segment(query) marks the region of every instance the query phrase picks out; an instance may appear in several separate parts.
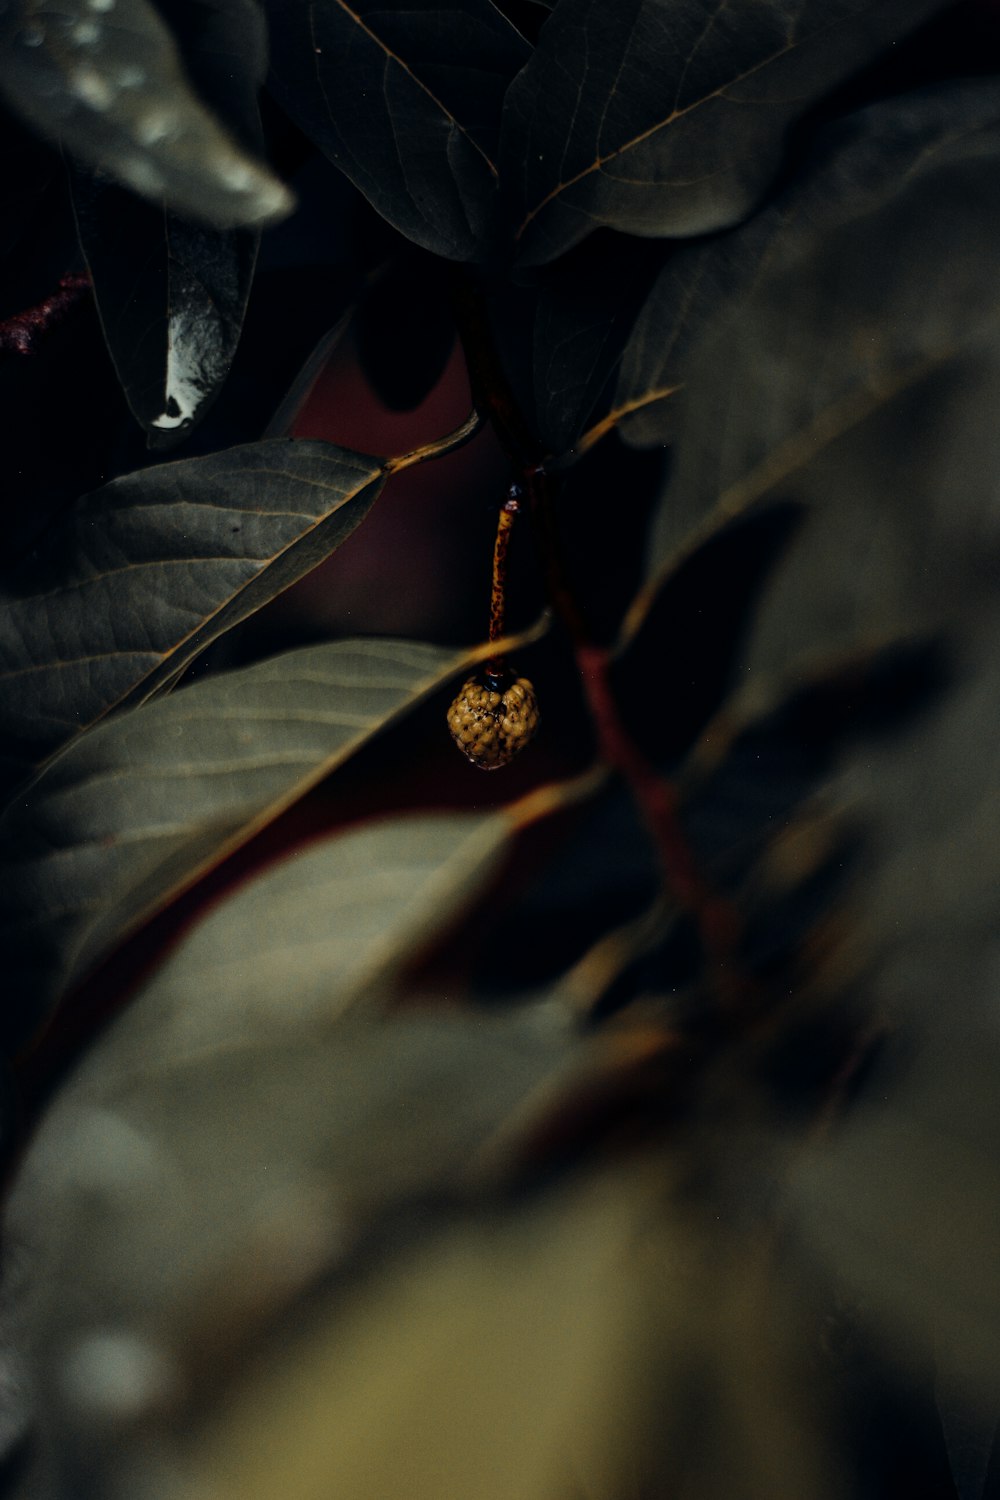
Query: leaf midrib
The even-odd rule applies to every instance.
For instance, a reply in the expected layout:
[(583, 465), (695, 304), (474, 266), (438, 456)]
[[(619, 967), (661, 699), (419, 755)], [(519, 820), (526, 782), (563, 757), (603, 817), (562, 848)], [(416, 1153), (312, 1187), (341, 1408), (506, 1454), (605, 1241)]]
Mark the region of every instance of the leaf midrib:
[[(652, 125), (604, 155), (598, 155), (591, 163), (569, 178), (557, 184), (528, 212), (515, 232), (515, 242), (519, 242), (531, 222), (552, 201), (569, 188), (595, 172), (601, 171), (605, 165), (634, 148), (693, 111), (724, 95), (727, 90), (739, 84), (788, 54), (805, 41), (814, 39), (854, 18), (853, 16), (820, 27), (809, 33), (809, 38), (796, 38), (741, 73), (727, 79), (716, 88), (682, 108), (674, 108), (668, 116)], [(685, 73), (690, 64), (690, 56), (685, 64)]]
[[(354, 22), (362, 33), (383, 53), (387, 61), (397, 65), (462, 136), (485, 163), (494, 179), (498, 179), (498, 168), (489, 156), (443, 102), (398, 54), (394, 52), (382, 38), (368, 26), (360, 15), (344, 0), (334, 0), (334, 4)], [(315, 60), (318, 54), (314, 19), (316, 7), (312, 2), (309, 6), (309, 27), (313, 50), (316, 79), (331, 119), (336, 120), (336, 114), (330, 106), (319, 63)]]

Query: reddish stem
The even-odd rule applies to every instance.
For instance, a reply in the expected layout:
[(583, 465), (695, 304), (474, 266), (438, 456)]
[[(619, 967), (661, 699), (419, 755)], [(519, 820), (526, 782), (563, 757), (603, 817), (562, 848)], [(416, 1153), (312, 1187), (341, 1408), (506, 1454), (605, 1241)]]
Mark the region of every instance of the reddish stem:
[(32, 353), (40, 339), (62, 320), (90, 288), (90, 278), (84, 273), (71, 273), (61, 277), (56, 291), (39, 303), (0, 323), (0, 353), (12, 353), (23, 356)]
[(666, 886), (681, 907), (695, 917), (705, 950), (727, 965), (733, 964), (741, 939), (741, 921), (732, 905), (714, 892), (701, 874), (680, 822), (679, 803), (675, 785), (661, 775), (645, 758), (623, 726), (610, 679), (610, 658), (606, 648), (577, 642), (576, 659), (604, 759), (623, 775), (644, 815), (658, 853)]

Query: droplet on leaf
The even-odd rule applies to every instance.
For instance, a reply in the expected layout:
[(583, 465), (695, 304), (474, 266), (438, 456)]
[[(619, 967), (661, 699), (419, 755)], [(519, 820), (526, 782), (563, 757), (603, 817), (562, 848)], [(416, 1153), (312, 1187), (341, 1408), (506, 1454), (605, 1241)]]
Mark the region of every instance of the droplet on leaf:
[(500, 672), (487, 670), (471, 677), (465, 682), (448, 711), (449, 730), (458, 747), (475, 765), (488, 770), (506, 765), (532, 738), (537, 730), (540, 718), (536, 694), (531, 682), (508, 671)]

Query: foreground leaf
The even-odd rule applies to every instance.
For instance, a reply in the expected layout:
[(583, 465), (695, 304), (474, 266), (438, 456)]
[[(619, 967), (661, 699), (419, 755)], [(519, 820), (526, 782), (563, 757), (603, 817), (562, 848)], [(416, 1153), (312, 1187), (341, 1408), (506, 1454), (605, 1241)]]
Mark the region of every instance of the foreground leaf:
[[(177, 1360), (186, 1386), (226, 1361), (304, 1285), (345, 1261), (385, 1214), (446, 1193), (465, 1196), (492, 1167), (483, 1153), (509, 1116), (543, 1081), (567, 1068), (567, 1027), (548, 1010), (491, 1021), (481, 1016), (379, 1020), (401, 965), (474, 897), (517, 829), (575, 793), (555, 786), (499, 814), (408, 818), (368, 825), (301, 852), (249, 883), (205, 918), (89, 1054), (46, 1118), (9, 1206), (6, 1323), (38, 1394), (38, 1451), (84, 1448), (136, 1409), (129, 1394), (124, 1414), (100, 1374), (86, 1384), (84, 1426), (71, 1372), (101, 1350), (105, 1330), (117, 1328)], [(219, 1154), (220, 1128), (234, 1147)]]
[(853, 1103), (841, 1100), (841, 1116), (798, 1162), (790, 1197), (818, 1258), (837, 1267), (891, 1337), (911, 1347), (932, 1338), (938, 1363), (991, 1411), (1000, 1372), (1000, 1299), (995, 1271), (1000, 1197), (1000, 1120), (996, 1084), (1000, 1053), (996, 1008), (997, 937), (995, 895), (1000, 879), (1000, 767), (992, 727), (1000, 681), (996, 649), (998, 615), (994, 604), (967, 622), (955, 651), (957, 685), (949, 698), (901, 747), (849, 759), (843, 767), (841, 793), (872, 828), (852, 905), (852, 942), (840, 965), (877, 1019), (890, 1031), (882, 1057), (869, 1068), (870, 1084)]
[(379, 461), (319, 442), (272, 441), (238, 447), (216, 455), (148, 469), (117, 480), (81, 500), (7, 580), (0, 624), (0, 677), (4, 691), (0, 720), (8, 739), (4, 770), (11, 782), (114, 707), (140, 701), (171, 681), (209, 641), (253, 612), (329, 555), (362, 520), (380, 490), (384, 471)]
[[(180, 1422), (186, 1432), (217, 1393), (235, 1357), (246, 1357), (268, 1324), (311, 1284), (347, 1266), (380, 1227), (385, 1234), (412, 1207), (465, 1196), (476, 1186), (476, 1158), (504, 1123), (565, 1060), (566, 1040), (530, 1017), (500, 1022), (440, 1017), (377, 1023), (348, 1022), (250, 1046), (233, 1037), (228, 1047), (158, 1064), (147, 1048), (140, 1071), (119, 1073), (99, 1050), (47, 1119), (23, 1168), (7, 1214), (6, 1349), (30, 1386), (18, 1403), (35, 1439), (26, 1469), (34, 1495), (50, 1494), (43, 1477), (54, 1461), (117, 1495), (116, 1466), (129, 1456), (136, 1415), (151, 1415), (158, 1430), (180, 1415), (175, 1402), (195, 1398)], [(125, 1383), (115, 1378), (122, 1361), (128, 1372)]]
[[(36, 780), (27, 796), (17, 799), (0, 822), (4, 852), (0, 862), (0, 918), (14, 1010), (8, 1030), (33, 1025), (98, 959), (209, 867), (223, 859), (404, 711), (483, 655), (406, 642), (361, 641), (326, 644), (269, 660), (223, 676), (211, 677), (109, 722), (81, 737)], [(411, 870), (417, 897), (421, 879)], [(283, 944), (275, 961), (287, 961)]]
[(45, 136), (62, 142), (77, 159), (148, 198), (165, 202), (172, 210), (220, 228), (266, 222), (284, 216), (292, 205), (289, 194), (264, 165), (245, 153), (202, 104), (186, 83), (174, 42), (155, 9), (144, 0), (116, 0), (112, 16), (84, 0), (68, 0), (57, 9), (15, 0), (0, 22), (0, 87), (8, 103)]
[(745, 217), (773, 178), (782, 159), (785, 132), (803, 108), (937, 8), (941, 0), (801, 0), (770, 6), (744, 0), (720, 7), (706, 0), (631, 0), (610, 7), (599, 0), (563, 0), (542, 30), (533, 58), (512, 85), (506, 100), (502, 168), (509, 194), (519, 263), (528, 267), (555, 259), (600, 225), (651, 237), (695, 235), (726, 227)]
[[(259, 235), (251, 230), (212, 230), (140, 201), (99, 177), (77, 169), (72, 178), (75, 213), (109, 351), (134, 416), (159, 447), (169, 446), (203, 416), (227, 375), (239, 339), (257, 255)], [(256, 97), (267, 70), (267, 40), (263, 16), (255, 0), (212, 0), (211, 4), (173, 10), (174, 23), (187, 20), (183, 38), (186, 69), (202, 98), (212, 102), (248, 148), (259, 152), (262, 141)]]
[(526, 41), (488, 0), (444, 0), (430, 8), (340, 0), (272, 0), (273, 87), (287, 112), (367, 197), (379, 213), (412, 241), (445, 258), (466, 261), (490, 256), (497, 194), (497, 145), (502, 100), (509, 81), (530, 55)]

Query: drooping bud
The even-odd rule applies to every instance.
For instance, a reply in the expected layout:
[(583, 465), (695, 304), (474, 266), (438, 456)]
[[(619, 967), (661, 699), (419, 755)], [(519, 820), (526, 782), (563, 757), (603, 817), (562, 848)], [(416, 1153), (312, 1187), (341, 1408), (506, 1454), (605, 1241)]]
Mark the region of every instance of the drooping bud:
[(457, 746), (475, 765), (490, 771), (505, 765), (534, 737), (540, 718), (536, 694), (531, 682), (508, 671), (498, 672), (487, 669), (470, 677), (463, 685), (448, 712), (448, 726)]

